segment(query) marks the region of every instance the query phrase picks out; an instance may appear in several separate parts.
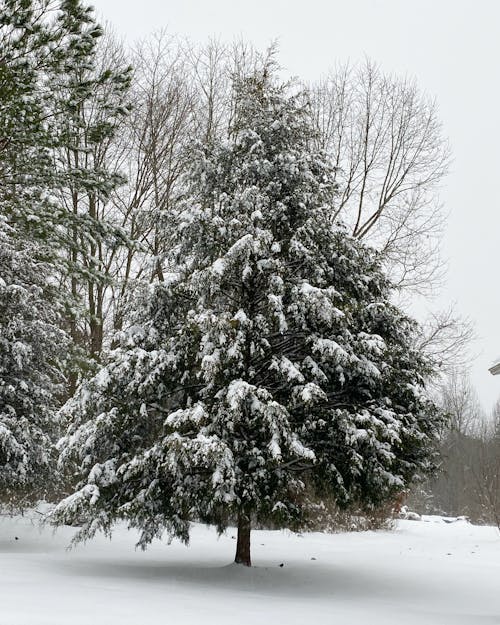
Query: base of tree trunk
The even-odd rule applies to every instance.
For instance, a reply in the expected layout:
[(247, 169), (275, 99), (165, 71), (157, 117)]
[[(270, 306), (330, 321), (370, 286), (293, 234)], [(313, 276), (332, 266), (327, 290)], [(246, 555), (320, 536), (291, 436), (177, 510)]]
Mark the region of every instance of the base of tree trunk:
[(245, 515), (240, 514), (238, 518), (237, 545), (236, 550), (235, 563), (250, 567), (251, 566), (250, 543), (250, 539), (251, 525), (250, 518)]

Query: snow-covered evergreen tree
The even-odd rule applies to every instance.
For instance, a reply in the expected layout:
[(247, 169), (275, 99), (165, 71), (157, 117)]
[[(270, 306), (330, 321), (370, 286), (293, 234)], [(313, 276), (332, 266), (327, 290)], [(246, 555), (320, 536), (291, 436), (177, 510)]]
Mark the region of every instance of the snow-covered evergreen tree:
[(65, 323), (74, 342), (94, 356), (98, 356), (102, 340), (102, 284), (106, 279), (103, 259), (106, 250), (128, 243), (120, 228), (102, 215), (111, 192), (124, 180), (117, 172), (109, 170), (102, 156), (115, 134), (120, 121), (128, 110), (127, 96), (132, 70), (120, 62), (101, 58), (97, 45), (104, 32), (96, 22), (91, 8), (79, 0), (3, 0), (0, 16), (0, 209), (21, 236), (42, 245), (57, 269), (69, 306)]
[(337, 192), (332, 168), (325, 156), (312, 150), (308, 106), (286, 86), (276, 86), (266, 72), (237, 82), (235, 117), (230, 140), (194, 152), (185, 201), (171, 227), (173, 273), (140, 301), (135, 322), (121, 337), (121, 345), (95, 378), (83, 386), (64, 411), (73, 422), (60, 443), (61, 465), (77, 470), (81, 479), (75, 492), (56, 506), (54, 523), (85, 521), (75, 540), (90, 537), (99, 529), (109, 532), (115, 519), (124, 519), (141, 531), (141, 547), (164, 532), (187, 541), (192, 518), (216, 524), (220, 531), (233, 521), (238, 523), (237, 561), (250, 565), (250, 531), (252, 523), (269, 522), (294, 528), (308, 511), (303, 504), (305, 485), (345, 506), (354, 501), (370, 505), (391, 497), (430, 465), (430, 447), (439, 415), (425, 393), (424, 380), (431, 370), (413, 346), (414, 323), (390, 303), (390, 286), (373, 251), (347, 235), (331, 218)]
[[(126, 113), (124, 95), (130, 82), (131, 68), (99, 66), (97, 43), (104, 31), (95, 21), (92, 8), (77, 0), (3, 0), (0, 15), (0, 175), (3, 212), (32, 238), (48, 243), (59, 250), (61, 246), (72, 247), (113, 234), (113, 230), (98, 222), (88, 210), (82, 213), (74, 210), (70, 202), (65, 203), (55, 197), (57, 191), (66, 190), (77, 198), (82, 195), (106, 196), (122, 179), (115, 174), (94, 166), (86, 156), (101, 141), (112, 138), (120, 116)], [(59, 154), (64, 151), (79, 154), (69, 168)], [(94, 123), (82, 120), (93, 116)], [(81, 137), (85, 129), (84, 142)]]
[[(61, 202), (61, 189), (69, 189), (73, 197), (85, 194), (97, 198), (106, 194), (118, 181), (104, 169), (89, 168), (84, 161), (70, 170), (62, 168), (56, 157), (61, 150), (82, 150), (68, 130), (70, 114), (85, 103), (93, 90), (107, 86), (111, 100), (127, 86), (128, 72), (104, 72), (91, 80), (84, 75), (84, 70), (91, 71), (95, 62), (96, 41), (102, 33), (90, 10), (78, 0), (0, 0), (0, 497), (5, 500), (42, 496), (48, 474), (50, 449), (55, 433), (55, 414), (62, 401), (63, 368), (68, 364), (70, 345), (62, 328), (77, 316), (76, 302), (61, 284), (66, 276), (96, 276), (99, 272), (89, 263), (77, 263), (69, 252), (91, 243), (94, 247), (110, 238), (116, 244), (113, 228)], [(117, 105), (108, 109), (108, 124), (101, 117), (99, 125), (88, 128), (86, 149), (90, 149), (97, 140), (111, 135), (119, 109)], [(96, 103), (99, 110), (106, 110), (107, 101)]]
[(55, 414), (62, 391), (64, 361), (68, 347), (67, 337), (59, 328), (61, 312), (54, 283), (50, 276), (50, 266), (37, 258), (38, 249), (30, 244), (22, 246), (13, 234), (11, 228), (0, 217), (0, 498), (2, 502), (14, 503), (20, 500), (26, 503), (43, 497), (52, 478), (54, 455), (50, 452), (55, 431)]

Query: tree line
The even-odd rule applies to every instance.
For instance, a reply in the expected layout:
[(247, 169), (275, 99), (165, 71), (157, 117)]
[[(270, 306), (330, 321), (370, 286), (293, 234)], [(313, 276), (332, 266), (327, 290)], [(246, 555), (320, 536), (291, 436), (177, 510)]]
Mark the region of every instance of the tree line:
[(438, 445), (441, 458), (438, 471), (416, 490), (410, 499), (411, 503), (422, 510), (431, 513), (466, 516), (473, 522), (495, 525), (500, 528), (500, 402), (496, 403), (490, 415), (485, 412), (467, 373), (455, 371), (452, 375), (448, 376), (440, 390), (439, 401), (442, 408), (448, 416), (446, 427), (440, 432)]

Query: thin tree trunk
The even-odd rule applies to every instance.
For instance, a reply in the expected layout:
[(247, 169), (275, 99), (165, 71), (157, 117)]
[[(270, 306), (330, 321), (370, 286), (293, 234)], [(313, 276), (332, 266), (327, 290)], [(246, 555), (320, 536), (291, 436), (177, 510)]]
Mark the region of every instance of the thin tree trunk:
[(251, 524), (250, 519), (247, 515), (240, 513), (238, 517), (237, 546), (236, 551), (235, 562), (249, 567), (251, 566), (250, 543)]

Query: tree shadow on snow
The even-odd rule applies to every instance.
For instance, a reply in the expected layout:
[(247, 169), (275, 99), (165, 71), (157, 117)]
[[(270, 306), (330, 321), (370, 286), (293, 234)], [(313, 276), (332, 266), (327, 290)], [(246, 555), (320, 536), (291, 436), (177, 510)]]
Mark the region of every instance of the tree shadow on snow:
[[(277, 562), (259, 562), (257, 566), (248, 568), (233, 564), (224, 566), (198, 566), (194, 563), (170, 563), (158, 560), (149, 560), (146, 564), (134, 560), (101, 559), (92, 561), (78, 560), (49, 563), (58, 568), (60, 573), (95, 579), (99, 578), (140, 582), (157, 582), (169, 586), (182, 586), (185, 591), (190, 586), (197, 587), (204, 586), (211, 590), (221, 589), (227, 592), (247, 592), (262, 595), (283, 596), (292, 594), (298, 598), (315, 598), (323, 596), (351, 599), (376, 597), (389, 600), (397, 592), (399, 597), (406, 596), (414, 598), (419, 592), (419, 581), (409, 577), (405, 578), (397, 571), (380, 575), (375, 570), (367, 571), (360, 570), (359, 565), (350, 567), (343, 564), (338, 566), (326, 565), (316, 561), (286, 563), (281, 568)], [(429, 593), (439, 595), (439, 590), (430, 582), (420, 589), (429, 597)]]

